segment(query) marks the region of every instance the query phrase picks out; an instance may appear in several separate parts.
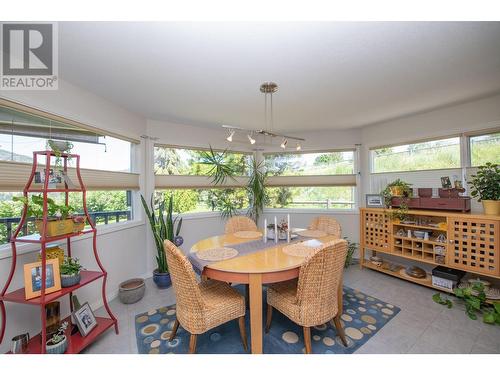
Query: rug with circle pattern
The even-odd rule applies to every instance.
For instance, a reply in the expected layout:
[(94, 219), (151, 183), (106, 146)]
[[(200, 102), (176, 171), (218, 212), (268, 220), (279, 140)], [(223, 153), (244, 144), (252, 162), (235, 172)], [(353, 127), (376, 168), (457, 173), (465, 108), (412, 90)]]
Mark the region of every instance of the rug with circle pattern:
[[(344, 286), (344, 309), (341, 319), (349, 345), (344, 347), (333, 325), (329, 323), (313, 327), (311, 331), (313, 354), (349, 354), (354, 352), (372, 337), (400, 311), (398, 307), (369, 296), (357, 290)], [(135, 323), (138, 354), (188, 353), (189, 333), (180, 327), (174, 340), (168, 341), (175, 319), (175, 305), (167, 306), (139, 314), (135, 318)], [(264, 353), (273, 354), (301, 354), (304, 349), (302, 329), (280, 313), (276, 309), (273, 314), (272, 324), (270, 332), (264, 335)], [(240, 339), (238, 323), (234, 320), (198, 336), (196, 352), (202, 354), (245, 354)], [(249, 347), (250, 341), (249, 315), (247, 311), (247, 330)], [(244, 286), (236, 286), (240, 293), (244, 294)], [(265, 322), (265, 310), (262, 318)]]

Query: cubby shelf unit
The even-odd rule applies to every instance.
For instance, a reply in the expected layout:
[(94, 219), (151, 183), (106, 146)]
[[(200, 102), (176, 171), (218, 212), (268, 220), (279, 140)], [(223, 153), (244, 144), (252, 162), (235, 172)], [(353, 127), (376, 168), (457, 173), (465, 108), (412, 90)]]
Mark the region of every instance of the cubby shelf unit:
[[(68, 343), (67, 355), (78, 353), (99, 337), (98, 336), (113, 326), (118, 335), (118, 323), (107, 302), (106, 291), (107, 273), (100, 260), (97, 248), (97, 230), (89, 215), (86, 203), (86, 189), (80, 174), (80, 155), (65, 153), (58, 155), (51, 151), (34, 151), (33, 156), (33, 163), (31, 173), (23, 192), (23, 197), (28, 198), (28, 194), (35, 193), (42, 193), (44, 201), (44, 209), (42, 233), (46, 233), (48, 217), (47, 212), (47, 199), (49, 193), (64, 193), (65, 203), (69, 204), (69, 192), (81, 193), (85, 218), (90, 227), (80, 232), (51, 237), (38, 234), (34, 234), (26, 236), (18, 236), (26, 222), (28, 206), (25, 204), (20, 222), (11, 239), (12, 262), (8, 278), (0, 295), (0, 310), (2, 317), (0, 329), (0, 343), (2, 342), (5, 334), (7, 319), (5, 302), (25, 304), (40, 307), (41, 332), (30, 339), (27, 354), (45, 353), (46, 331), (46, 316), (45, 305), (65, 296), (69, 296), (70, 307), (73, 308), (72, 299), (73, 292), (102, 278), (101, 292), (103, 305), (109, 317), (97, 317), (97, 326), (84, 337), (77, 333), (71, 335), (71, 324), (66, 332)], [(41, 296), (26, 300), (24, 288), (9, 292), (8, 291), (16, 269), (17, 253), (17, 243), (24, 243), (39, 244), (41, 249), (41, 276), (44, 281), (46, 277), (46, 245), (51, 242), (66, 241), (67, 256), (71, 256), (71, 240), (85, 234), (90, 234), (92, 238), (92, 249), (99, 271), (81, 271), (81, 279), (78, 284), (49, 294), (45, 293), (45, 283), (41, 282)], [(67, 173), (70, 158), (76, 161), (76, 173), (79, 187), (68, 187), (67, 182), (62, 183), (63, 187), (49, 188), (50, 169), (55, 167), (51, 160), (57, 157), (61, 158), (63, 171)], [(39, 166), (45, 169), (43, 187), (32, 187), (36, 171)], [(45, 158), (45, 165), (39, 164), (39, 158)], [(70, 322), (70, 316), (64, 319)]]

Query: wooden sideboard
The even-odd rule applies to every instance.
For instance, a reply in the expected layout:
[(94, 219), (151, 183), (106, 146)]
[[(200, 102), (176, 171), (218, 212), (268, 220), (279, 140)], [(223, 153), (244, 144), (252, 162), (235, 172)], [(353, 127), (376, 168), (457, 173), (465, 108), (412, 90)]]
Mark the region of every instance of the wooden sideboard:
[[(392, 209), (372, 208), (360, 208), (360, 266), (369, 268), (424, 285), (440, 289), (433, 286), (430, 277), (419, 279), (408, 276), (395, 267), (389, 268), (375, 265), (365, 258), (366, 251), (371, 251), (374, 256), (379, 252), (381, 257), (386, 254), (436, 266), (442, 265), (447, 267), (466, 271), (477, 275), (500, 278), (500, 216), (443, 211), (415, 210), (408, 211), (408, 219), (404, 221), (391, 218)], [(429, 231), (429, 239), (420, 239), (415, 237), (414, 231)], [(441, 242), (436, 239), (440, 234), (446, 237), (446, 242)], [(411, 230), (411, 238), (407, 235)]]

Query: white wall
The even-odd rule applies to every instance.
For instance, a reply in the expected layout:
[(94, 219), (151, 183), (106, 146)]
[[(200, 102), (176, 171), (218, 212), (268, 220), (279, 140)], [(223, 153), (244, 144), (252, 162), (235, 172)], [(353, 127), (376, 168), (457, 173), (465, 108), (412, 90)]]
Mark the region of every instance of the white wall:
[[(57, 91), (3, 91), (1, 97), (8, 99), (112, 132), (138, 139), (140, 135), (146, 133), (146, 120), (102, 98), (68, 83), (61, 81)], [(108, 299), (112, 299), (117, 293), (119, 283), (129, 278), (149, 275), (147, 261), (150, 255), (146, 247), (146, 228), (139, 212), (139, 221), (134, 223), (117, 224), (113, 229), (123, 228), (118, 231), (110, 231), (114, 224), (101, 231), (98, 226), (98, 248), (101, 260), (109, 275), (107, 287)], [(4, 340), (0, 346), (0, 353), (10, 350), (10, 338), (25, 331), (34, 335), (40, 332), (40, 311), (35, 307), (6, 302), (7, 324)], [(97, 266), (93, 260), (91, 239), (82, 239), (74, 242), (73, 255), (81, 259), (83, 265), (90, 270), (96, 270)], [(9, 291), (24, 287), (22, 265), (36, 260), (37, 248), (31, 246), (32, 250), (18, 257), (16, 273)], [(101, 280), (78, 290), (77, 294), (81, 302), (89, 301), (95, 309), (100, 306)], [(4, 257), (5, 252), (0, 250), (0, 287), (3, 287), (9, 273), (12, 257)], [(137, 146), (136, 155), (139, 161), (135, 170), (142, 174), (141, 187), (144, 183), (143, 179), (145, 163), (142, 146)], [(64, 304), (63, 317), (68, 314), (67, 298), (63, 298)]]

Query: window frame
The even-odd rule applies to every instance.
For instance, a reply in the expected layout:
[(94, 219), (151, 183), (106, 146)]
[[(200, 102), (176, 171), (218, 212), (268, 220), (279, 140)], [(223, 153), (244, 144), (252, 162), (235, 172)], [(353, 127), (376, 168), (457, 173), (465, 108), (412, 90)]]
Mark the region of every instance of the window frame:
[(475, 137), (483, 136), (498, 133), (500, 133), (500, 127), (495, 128), (487, 129), (471, 132), (467, 132), (463, 134), (464, 142), (464, 155), (466, 162), (465, 168), (476, 168), (480, 165), (474, 166), (472, 163), (472, 156), (471, 139)]

